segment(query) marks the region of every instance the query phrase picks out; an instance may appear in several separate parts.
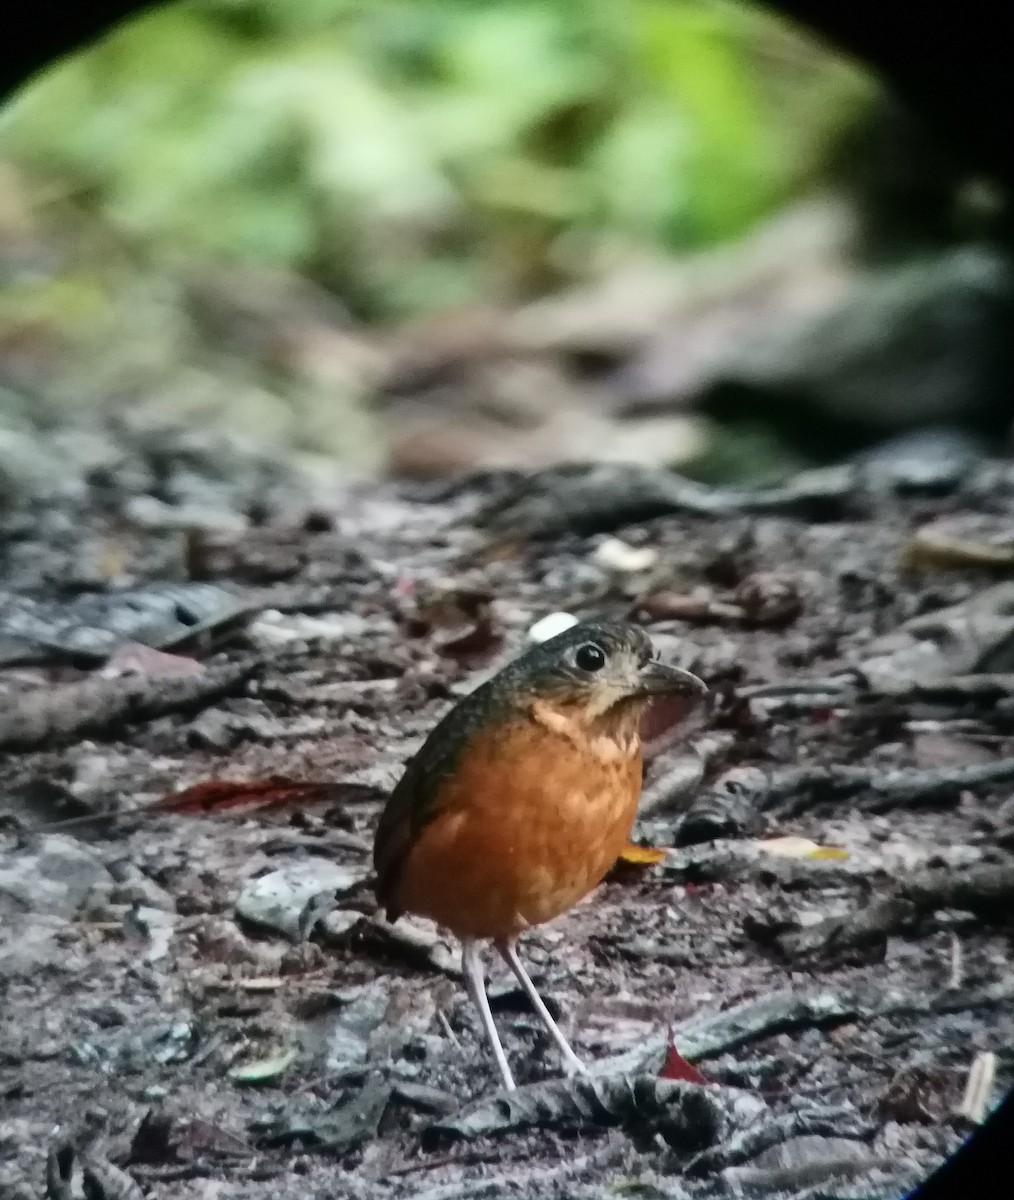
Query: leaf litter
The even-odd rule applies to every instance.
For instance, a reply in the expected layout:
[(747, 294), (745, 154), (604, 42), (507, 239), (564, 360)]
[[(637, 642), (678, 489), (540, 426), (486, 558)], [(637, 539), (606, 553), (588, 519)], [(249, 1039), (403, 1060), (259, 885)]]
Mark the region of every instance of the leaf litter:
[[(1010, 816), (1003, 807), (1014, 761), (1009, 595), (974, 565), (909, 571), (901, 555), (912, 526), (961, 505), (995, 512), (1009, 492), (888, 496), (842, 475), (733, 495), (646, 472), (600, 468), (481, 480), (443, 501), (373, 484), (374, 507), (338, 496), (330, 532), (306, 531), (294, 560), (292, 524), (279, 518), (278, 540), (292, 569), (261, 572), (243, 602), (275, 616), (270, 647), (243, 620), (229, 624), (213, 655), (198, 638), (189, 661), (144, 653), (129, 622), (110, 651), (60, 666), (17, 663), (0, 676), (3, 803), (0, 968), (7, 1019), (0, 1033), (1, 1142), (33, 1198), (87, 1186), (93, 1195), (228, 1197), (503, 1195), (524, 1187), (545, 1195), (605, 1197), (628, 1184), (687, 1200), (731, 1189), (760, 1195), (894, 1198), (943, 1157), (1011, 1084), (1014, 987), (1009, 968)], [(701, 729), (660, 741), (646, 768), (646, 805), (635, 838), (597, 897), (524, 940), (533, 975), (593, 1073), (568, 1080), (520, 995), (492, 979), (497, 1021), (522, 1083), (515, 1097), (501, 1096), (458, 983), (457, 951), (424, 923), (380, 924), (367, 888), (371, 824), (402, 763), (446, 707), (505, 659), (547, 615), (621, 616), (638, 603), (636, 588), (738, 603), (736, 619), (703, 622), (674, 606), (647, 616), (660, 648), (709, 680), (714, 700)], [(478, 540), (469, 504), (497, 513), (488, 528), (509, 528), (519, 547), (462, 571)], [(178, 533), (161, 528), (127, 568), (159, 592), (158, 567)], [(6, 585), (38, 593), (39, 562), (58, 577), (63, 546), (46, 544), (44, 521), (30, 572)], [(931, 763), (920, 757), (927, 727), (979, 749)], [(155, 1104), (172, 1134), (145, 1158), (141, 1133)], [(62, 807), (97, 815), (59, 834), (41, 829)], [(241, 915), (258, 883), (275, 876), (268, 909)], [(271, 557), (271, 516), (256, 532), (258, 556)], [(100, 516), (85, 503), (76, 516), (85, 537)], [(347, 522), (357, 557), (335, 551)], [(603, 555), (598, 530), (623, 538)], [(225, 565), (245, 553), (238, 534)]]

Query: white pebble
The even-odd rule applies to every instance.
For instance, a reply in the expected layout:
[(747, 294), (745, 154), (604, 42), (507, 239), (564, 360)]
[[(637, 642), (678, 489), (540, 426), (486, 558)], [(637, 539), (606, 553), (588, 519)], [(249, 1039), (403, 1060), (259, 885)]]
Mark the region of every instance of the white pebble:
[(567, 612), (554, 612), (542, 618), (530, 627), (527, 636), (529, 641), (535, 643), (541, 643), (553, 637), (578, 624), (577, 618)]
[(657, 562), (658, 554), (653, 547), (633, 547), (617, 538), (606, 538), (597, 547), (593, 556), (595, 562), (610, 570), (623, 573), (636, 573), (649, 570)]

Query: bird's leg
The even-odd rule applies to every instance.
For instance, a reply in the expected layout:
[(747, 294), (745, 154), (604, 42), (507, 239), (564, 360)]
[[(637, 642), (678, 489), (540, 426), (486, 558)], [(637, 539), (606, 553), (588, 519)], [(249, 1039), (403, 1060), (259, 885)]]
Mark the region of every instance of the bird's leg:
[(505, 1089), (514, 1090), (516, 1086), (493, 1019), (485, 987), (483, 964), (479, 952), (478, 944), (474, 938), (462, 939), (462, 967), (465, 986), (478, 1012), (482, 1026), (492, 1049)]
[(568, 1073), (587, 1073), (587, 1068), (576, 1055), (550, 1013), (520, 959), (516, 947), (516, 939), (511, 938), (496, 942), (497, 949), (519, 982), (545, 1027), (561, 1051)]

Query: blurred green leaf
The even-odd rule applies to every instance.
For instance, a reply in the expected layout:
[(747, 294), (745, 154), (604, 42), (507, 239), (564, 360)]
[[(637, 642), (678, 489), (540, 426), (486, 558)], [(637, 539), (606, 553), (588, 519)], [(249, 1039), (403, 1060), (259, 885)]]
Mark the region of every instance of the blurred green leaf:
[(498, 272), (509, 271), (508, 286), (537, 288), (554, 276), (540, 259), (578, 234), (591, 247), (620, 233), (658, 250), (698, 248), (738, 235), (809, 180), (828, 136), (847, 122), (862, 94), (850, 76), (820, 51), (790, 51), (785, 27), (764, 11), (715, 0), (398, 0), (191, 0), (152, 11), (42, 75), (9, 106), (0, 123), (0, 149), (54, 194), (75, 197), (155, 259), (219, 255), (310, 272), (343, 295), (356, 311), (382, 319), (495, 290)]
[(645, 4), (640, 29), (643, 68), (661, 94), (672, 99), (683, 117), (686, 219), (689, 226), (678, 239), (686, 244), (711, 242), (736, 233), (770, 207), (778, 165), (768, 123), (764, 119), (757, 82), (748, 69), (746, 47), (738, 37), (737, 22), (715, 6), (678, 0), (667, 3)]

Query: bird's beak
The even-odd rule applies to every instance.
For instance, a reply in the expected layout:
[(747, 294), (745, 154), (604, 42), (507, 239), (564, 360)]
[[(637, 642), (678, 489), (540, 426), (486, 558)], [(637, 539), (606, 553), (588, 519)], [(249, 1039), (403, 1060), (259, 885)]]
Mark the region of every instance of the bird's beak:
[(636, 695), (646, 697), (681, 696), (692, 704), (706, 695), (708, 690), (704, 682), (694, 674), (681, 668), (652, 660), (640, 671), (636, 687)]
[(640, 673), (638, 695), (649, 701), (641, 720), (641, 733), (646, 757), (653, 757), (672, 741), (675, 732), (696, 708), (708, 689), (700, 678), (686, 670), (652, 661)]

